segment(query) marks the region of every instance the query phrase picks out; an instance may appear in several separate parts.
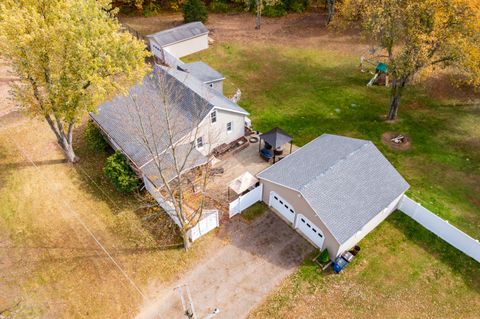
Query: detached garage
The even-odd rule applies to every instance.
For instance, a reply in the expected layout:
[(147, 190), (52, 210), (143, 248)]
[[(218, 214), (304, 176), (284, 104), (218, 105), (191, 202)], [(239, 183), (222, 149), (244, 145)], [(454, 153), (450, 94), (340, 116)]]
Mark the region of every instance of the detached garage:
[(327, 249), (332, 259), (354, 246), (396, 209), (399, 202), (409, 185), (374, 145), (369, 141), (328, 134), (324, 134), (257, 175), (263, 186), (262, 200), (270, 206), (282, 218), (319, 249)]

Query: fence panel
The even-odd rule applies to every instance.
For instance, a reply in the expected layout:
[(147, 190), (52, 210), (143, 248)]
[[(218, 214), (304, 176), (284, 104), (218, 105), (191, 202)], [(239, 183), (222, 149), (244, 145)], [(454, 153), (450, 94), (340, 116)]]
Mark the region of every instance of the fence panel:
[(405, 213), (424, 227), (432, 232), (456, 248), (477, 261), (480, 262), (480, 242), (461, 231), (425, 208), (411, 199), (407, 196), (405, 196), (401, 201), (398, 209)]
[(230, 218), (241, 212), (243, 210), (251, 206), (262, 199), (262, 194), (263, 186), (261, 183), (260, 185), (244, 195), (241, 196), (229, 204), (229, 216)]
[(218, 210), (203, 210), (202, 218), (197, 224), (196, 226), (189, 230), (189, 237), (192, 242), (219, 226), (219, 215)]

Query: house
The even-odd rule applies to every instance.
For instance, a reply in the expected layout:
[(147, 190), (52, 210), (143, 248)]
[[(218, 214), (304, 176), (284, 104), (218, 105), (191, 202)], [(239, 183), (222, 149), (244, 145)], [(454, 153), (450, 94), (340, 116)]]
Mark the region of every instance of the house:
[[(97, 113), (90, 113), (92, 119), (105, 135), (114, 149), (119, 150), (126, 156), (137, 173), (158, 188), (163, 188), (163, 183), (158, 176), (158, 170), (153, 156), (142, 140), (146, 134), (152, 140), (148, 142), (158, 148), (155, 153), (164, 154), (162, 160), (163, 170), (172, 180), (175, 176), (173, 166), (173, 159), (168, 149), (171, 144), (168, 139), (172, 136), (176, 145), (185, 145), (185, 149), (189, 149), (189, 145), (194, 142), (195, 148), (193, 152), (177, 152), (176, 156), (178, 160), (186, 159), (188, 153), (188, 164), (185, 171), (206, 163), (207, 157), (218, 145), (230, 143), (244, 136), (245, 132), (245, 119), (248, 114), (245, 110), (209, 86), (189, 73), (177, 69), (157, 65), (151, 74), (147, 75), (141, 83), (130, 89), (128, 96), (118, 96), (112, 100), (100, 106)], [(175, 130), (167, 134), (166, 118), (175, 121), (172, 126)], [(166, 114), (159, 102), (165, 99), (170, 104)], [(145, 128), (148, 123), (149, 127)]]
[(208, 48), (208, 29), (200, 22), (192, 22), (173, 28), (155, 33), (147, 36), (150, 48), (151, 51), (158, 61), (172, 65), (169, 61), (169, 56), (173, 56), (177, 58), (181, 58), (191, 54)]
[(304, 146), (256, 175), (263, 187), (262, 198), (277, 214), (319, 249), (327, 249), (332, 259), (355, 245), (395, 210), (409, 185), (381, 153), (372, 142), (364, 140), (328, 134), (324, 134)]

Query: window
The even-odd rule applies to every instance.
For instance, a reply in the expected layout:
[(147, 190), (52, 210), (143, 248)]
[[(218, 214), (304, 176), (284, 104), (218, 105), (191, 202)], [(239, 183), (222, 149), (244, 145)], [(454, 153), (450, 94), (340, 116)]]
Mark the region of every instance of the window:
[(275, 200), (278, 200), (278, 197), (276, 196), (274, 196)]
[(196, 141), (196, 144), (197, 148), (202, 148), (204, 146), (203, 137), (198, 137)]
[(318, 232), (318, 236), (322, 238), (323, 236), (319, 233)]
[(216, 111), (212, 111), (210, 115), (211, 117), (211, 122), (212, 124), (217, 122), (217, 115)]
[(290, 211), (291, 213), (295, 213), (294, 212), (291, 208)]
[(284, 205), (283, 204), (283, 201), (281, 200), (279, 200), (280, 204)]
[(317, 233), (317, 230), (313, 228), (312, 229), (314, 233)]
[(305, 223), (305, 219), (301, 218), (301, 220), (304, 224)]
[(232, 132), (232, 122), (229, 122), (226, 124), (227, 132), (228, 133)]
[(286, 205), (284, 205), (286, 209), (288, 209), (290, 208)]
[(310, 227), (312, 226), (308, 223), (307, 222), (307, 227), (311, 228)]

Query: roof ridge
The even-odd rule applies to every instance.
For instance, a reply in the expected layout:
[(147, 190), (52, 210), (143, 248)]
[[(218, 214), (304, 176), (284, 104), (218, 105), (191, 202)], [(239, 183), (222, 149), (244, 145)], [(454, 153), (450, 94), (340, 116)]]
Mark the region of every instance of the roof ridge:
[(312, 179), (301, 187), (299, 189), (300, 193), (301, 192), (309, 185), (323, 177), (333, 169), (334, 167), (343, 162), (349, 158), (357, 153), (366, 146), (374, 144), (370, 141), (366, 141), (366, 142), (346, 155), (339, 159), (329, 167), (319, 174), (317, 175)]

